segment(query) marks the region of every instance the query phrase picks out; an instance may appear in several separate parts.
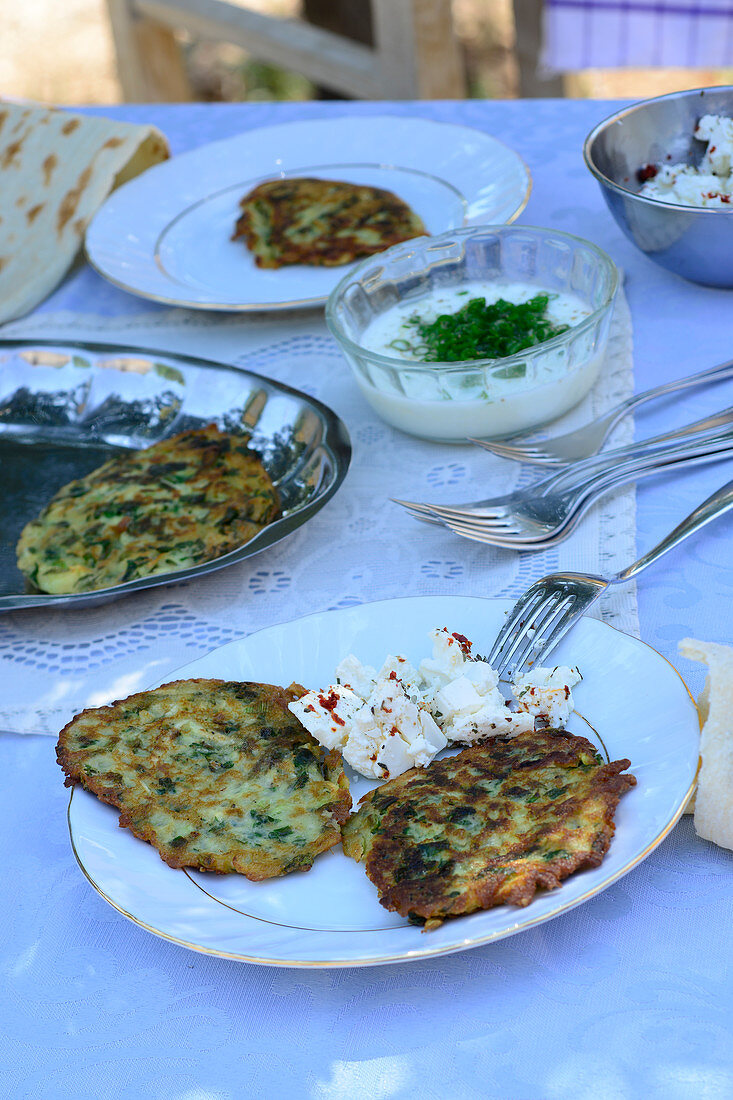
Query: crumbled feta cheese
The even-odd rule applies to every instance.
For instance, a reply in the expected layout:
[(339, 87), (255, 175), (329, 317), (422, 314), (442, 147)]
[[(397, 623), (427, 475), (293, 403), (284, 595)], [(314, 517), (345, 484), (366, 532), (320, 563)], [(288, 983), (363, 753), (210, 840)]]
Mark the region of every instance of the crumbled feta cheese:
[(302, 724), (320, 744), (329, 749), (342, 748), (347, 738), (351, 720), (356, 713), (363, 705), (363, 700), (345, 686), (334, 685), (322, 692), (312, 691), (287, 706), (295, 714)]
[(476, 711), (457, 715), (451, 723), (448, 731), (451, 742), (467, 744), (497, 736), (505, 737), (512, 736), (534, 729), (535, 721), (533, 715), (519, 711), (510, 711), (502, 698), (501, 703), (489, 702)]
[(416, 689), (421, 677), (412, 664), (403, 656), (394, 656), (390, 655), (386, 659), (378, 674), (377, 679), (382, 680), (388, 679), (393, 675), (402, 681), (408, 693)]
[(541, 719), (552, 727), (564, 727), (574, 706), (571, 688), (582, 679), (578, 669), (565, 666), (556, 666), (552, 668), (535, 668), (516, 680), (512, 688), (520, 710)]
[(379, 671), (350, 654), (336, 668), (337, 683), (321, 692), (311, 692), (289, 706), (310, 733), (326, 748), (338, 748), (347, 762), (364, 776), (382, 779), (393, 777), (415, 766), (426, 766), (448, 743), (468, 744), (495, 736), (509, 737), (534, 728), (536, 716), (554, 726), (563, 726), (574, 706), (570, 689), (580, 679), (579, 672), (563, 667), (533, 670), (513, 686), (519, 709), (511, 709), (499, 689), (497, 672), (485, 661), (473, 659), (469, 640), (444, 628), (432, 630), (433, 654), (416, 668), (402, 655), (389, 655)]
[(709, 143), (698, 167), (682, 163), (668, 164), (642, 169), (642, 173), (655, 173), (642, 184), (640, 195), (682, 205), (728, 209), (733, 209), (733, 175), (731, 170), (733, 161), (733, 119), (724, 116), (706, 115), (701, 118), (694, 132), (695, 138)]
[(447, 744), (447, 740), (429, 713), (410, 700), (401, 681), (396, 678), (379, 679), (369, 698), (352, 717), (341, 751), (346, 761), (364, 775), (386, 779), (398, 774), (414, 766), (424, 766)]
[(442, 686), (462, 673), (466, 658), (470, 653), (471, 643), (461, 635), (452, 634), (445, 628), (435, 628), (429, 635), (433, 641), (433, 657), (424, 659), (420, 664), (419, 673), (425, 682), (436, 689)]
[(345, 686), (361, 698), (366, 699), (371, 693), (377, 681), (377, 670), (371, 666), (362, 664), (355, 655), (350, 654), (340, 662), (335, 671), (337, 683)]

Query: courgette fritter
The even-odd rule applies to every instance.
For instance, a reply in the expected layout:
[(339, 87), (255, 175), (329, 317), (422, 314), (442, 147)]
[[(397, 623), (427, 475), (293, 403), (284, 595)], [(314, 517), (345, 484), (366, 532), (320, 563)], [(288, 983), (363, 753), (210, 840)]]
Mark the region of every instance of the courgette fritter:
[(290, 713), (286, 705), (306, 692), (298, 684), (285, 689), (272, 685), (204, 679), (173, 682), (100, 708), (85, 710), (64, 727), (59, 736), (56, 758), (66, 775), (66, 786), (76, 783), (120, 810), (120, 825), (154, 846), (168, 865), (222, 873), (237, 872), (255, 881), (297, 870), (309, 870), (316, 856), (340, 842), (340, 824), (347, 818), (352, 802), (338, 752), (326, 754)]
[(454, 756), (434, 761), (426, 768), (414, 768), (368, 793), (343, 829), (344, 852), (358, 861), (365, 861), (367, 875), (377, 888), (382, 906), (430, 929), (448, 918), (504, 904), (528, 906), (538, 888), (553, 889), (576, 870), (600, 865), (614, 833), (613, 813), (622, 794), (637, 782), (631, 774), (621, 774), (631, 763), (624, 759), (605, 765), (590, 741), (559, 730), (548, 729), (520, 734), (510, 740), (472, 746)]
[(208, 426), (178, 434), (142, 450), (121, 453), (82, 478), (61, 488), (37, 518), (25, 525), (17, 546), (18, 568), (39, 591), (55, 594), (83, 593), (111, 587), (132, 580), (176, 571), (215, 559), (240, 547), (281, 514), (279, 496), (258, 455), (248, 447), (245, 438)]
[(272, 180), (259, 184), (240, 201), (242, 212), (236, 223), (233, 239), (244, 239), (260, 268), (276, 268), (293, 264), (336, 266), (379, 252), (398, 242), (427, 234), (422, 221), (403, 200), (387, 190), (344, 182), (303, 177)]

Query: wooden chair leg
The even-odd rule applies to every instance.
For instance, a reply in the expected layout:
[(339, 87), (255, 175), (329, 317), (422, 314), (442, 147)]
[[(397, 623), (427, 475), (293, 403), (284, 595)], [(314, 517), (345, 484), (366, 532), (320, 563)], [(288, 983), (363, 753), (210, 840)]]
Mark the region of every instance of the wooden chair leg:
[(194, 98), (180, 49), (173, 30), (145, 17), (139, 17), (133, 14), (131, 0), (107, 0), (117, 59), (118, 73), (124, 97), (127, 102), (188, 102)]
[(543, 0), (513, 0), (515, 27), (517, 61), (519, 73), (519, 93), (522, 98), (553, 97), (563, 97), (566, 92), (562, 75), (543, 76), (538, 67), (542, 37), (542, 14)]

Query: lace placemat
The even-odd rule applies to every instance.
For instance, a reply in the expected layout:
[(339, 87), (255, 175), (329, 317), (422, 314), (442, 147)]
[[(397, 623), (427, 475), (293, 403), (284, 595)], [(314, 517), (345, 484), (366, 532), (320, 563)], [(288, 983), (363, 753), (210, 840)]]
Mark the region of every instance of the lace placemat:
[[(141, 689), (211, 649), (263, 627), (314, 612), (403, 595), (436, 594), (518, 596), (533, 580), (559, 569), (614, 573), (635, 558), (635, 499), (633, 487), (624, 487), (594, 507), (569, 539), (549, 551), (520, 553), (480, 545), (415, 520), (388, 499), (393, 496), (418, 500), (464, 500), (512, 490), (537, 478), (538, 470), (500, 460), (473, 446), (435, 445), (405, 436), (384, 424), (364, 401), (320, 313), (255, 318), (219, 317), (180, 309), (119, 318), (47, 313), (2, 327), (1, 336), (110, 341), (220, 359), (272, 377), (325, 401), (342, 417), (351, 434), (354, 451), (350, 472), (338, 493), (321, 512), (280, 544), (247, 561), (187, 583), (156, 588), (95, 607), (17, 611), (0, 617), (0, 730), (53, 734), (81, 708), (102, 704)], [(552, 428), (553, 434), (578, 426), (630, 395), (633, 389), (631, 322), (623, 294), (616, 306), (605, 367), (591, 395)], [(639, 635), (635, 587), (631, 584), (613, 587), (592, 612), (618, 628)], [(633, 437), (629, 418), (617, 427), (613, 441), (620, 445)], [(482, 649), (491, 639), (475, 639)]]

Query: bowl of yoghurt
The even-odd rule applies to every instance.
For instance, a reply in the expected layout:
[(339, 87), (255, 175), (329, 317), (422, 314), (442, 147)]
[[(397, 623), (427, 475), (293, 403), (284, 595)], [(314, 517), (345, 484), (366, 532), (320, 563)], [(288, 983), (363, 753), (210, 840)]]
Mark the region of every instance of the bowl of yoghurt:
[(326, 305), (326, 320), (368, 402), (387, 423), (411, 435), (440, 442), (463, 442), (473, 438), (495, 438), (516, 434), (553, 420), (577, 404), (591, 389), (602, 366), (619, 278), (615, 264), (605, 252), (588, 241), (552, 229), (504, 225), (471, 227), (403, 242), (355, 266), (333, 290)]
[(733, 86), (719, 86), (678, 92), (633, 104), (606, 118), (591, 131), (584, 144), (585, 163), (598, 182), (607, 205), (621, 230), (653, 262), (697, 284), (733, 289)]

